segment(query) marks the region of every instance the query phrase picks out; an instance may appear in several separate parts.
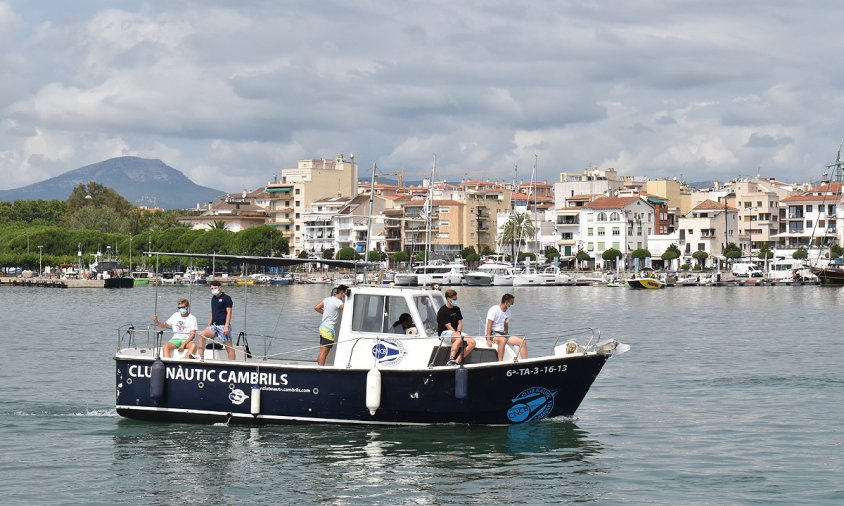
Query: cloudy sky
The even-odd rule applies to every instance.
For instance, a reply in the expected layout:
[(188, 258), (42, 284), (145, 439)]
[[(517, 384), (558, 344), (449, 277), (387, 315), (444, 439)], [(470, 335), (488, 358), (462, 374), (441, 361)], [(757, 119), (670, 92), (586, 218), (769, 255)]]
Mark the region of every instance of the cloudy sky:
[(560, 171), (615, 167), (622, 174), (699, 181), (757, 174), (792, 181), (818, 179), (844, 139), (844, 59), (841, 29), (844, 24), (844, 2), (817, 0), (812, 2), (647, 0), (628, 2), (562, 1), (429, 1), (425, 2), (232, 0), (146, 2), (78, 0), (0, 0), (0, 190), (19, 187), (115, 156), (132, 155), (163, 160), (201, 184), (229, 191), (258, 187), (298, 160), (354, 153), (364, 175), (374, 161), (383, 173), (402, 171), (410, 178), (429, 172), (433, 153), (438, 155), (438, 176), (512, 179), (514, 163), (527, 180), (537, 154), (540, 180), (556, 180)]

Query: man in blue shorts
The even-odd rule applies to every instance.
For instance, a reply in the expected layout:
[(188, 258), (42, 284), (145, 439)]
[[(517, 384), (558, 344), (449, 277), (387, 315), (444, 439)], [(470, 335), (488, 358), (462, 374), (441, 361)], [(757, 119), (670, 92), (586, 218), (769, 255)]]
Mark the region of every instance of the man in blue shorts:
[(319, 329), (320, 339), (320, 346), (317, 359), (318, 366), (324, 365), (331, 349), (336, 341), (336, 326), (340, 318), (341, 312), (344, 307), (344, 301), (348, 290), (347, 286), (342, 284), (333, 290), (331, 296), (327, 297), (314, 306), (315, 311), (323, 315)]
[(231, 297), (222, 291), (220, 281), (214, 279), (210, 284), (211, 292), (212, 296), (211, 301), (211, 316), (209, 320), (208, 328), (202, 331), (200, 335), (200, 349), (203, 356), (205, 347), (204, 343), (204, 339), (213, 339), (218, 342), (222, 343), (226, 350), (229, 361), (235, 359), (235, 352), (232, 346), (232, 342), (231, 338), (232, 334), (231, 323), (233, 302)]

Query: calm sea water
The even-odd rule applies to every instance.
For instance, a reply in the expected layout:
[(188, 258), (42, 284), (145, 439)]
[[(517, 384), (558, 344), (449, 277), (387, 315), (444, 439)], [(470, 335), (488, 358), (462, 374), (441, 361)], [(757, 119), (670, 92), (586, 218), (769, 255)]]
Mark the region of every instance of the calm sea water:
[[(419, 428), (308, 426), (257, 428), (140, 423), (119, 418), (114, 411), (114, 354), (119, 324), (147, 321), (155, 309), (157, 292), (160, 315), (170, 315), (180, 297), (190, 297), (201, 324), (208, 315), (208, 289), (181, 286), (109, 291), (0, 287), (0, 307), (7, 309), (0, 333), (4, 347), (0, 381), (0, 500), (3, 504), (100, 503), (494, 504), (571, 502), (620, 503), (844, 503), (844, 373), (841, 366), (841, 317), (844, 289), (817, 287), (688, 287), (651, 291), (598, 287), (517, 288), (512, 329), (525, 332), (591, 326), (632, 345), (630, 353), (610, 359), (574, 419), (554, 420), (527, 426), (503, 427), (440, 426)], [(330, 289), (323, 285), (279, 287), (231, 287), (238, 331), (248, 317), (248, 332), (284, 333), (295, 347), (313, 344), (319, 316), (310, 308)], [(503, 288), (463, 288), (458, 291), (469, 331), (479, 328), (487, 307), (500, 298)]]

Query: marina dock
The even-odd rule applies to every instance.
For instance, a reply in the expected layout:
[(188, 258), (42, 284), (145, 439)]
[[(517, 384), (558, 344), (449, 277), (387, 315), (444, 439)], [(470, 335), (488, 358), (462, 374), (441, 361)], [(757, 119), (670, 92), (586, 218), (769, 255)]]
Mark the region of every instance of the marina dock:
[(7, 286), (22, 286), (35, 287), (58, 288), (105, 288), (105, 280), (101, 279), (69, 279), (47, 278), (10, 278), (0, 277), (0, 287)]

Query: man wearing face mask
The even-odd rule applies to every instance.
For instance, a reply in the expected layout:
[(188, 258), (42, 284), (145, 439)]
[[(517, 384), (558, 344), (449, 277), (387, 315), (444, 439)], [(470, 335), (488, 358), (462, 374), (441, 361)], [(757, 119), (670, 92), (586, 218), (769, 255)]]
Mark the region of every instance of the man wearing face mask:
[(221, 284), (219, 280), (213, 280), (210, 284), (211, 292), (212, 296), (211, 301), (211, 316), (209, 320), (208, 328), (202, 331), (200, 335), (200, 349), (204, 351), (204, 339), (209, 339), (213, 338), (217, 341), (222, 343), (226, 350), (228, 359), (235, 360), (235, 352), (232, 346), (232, 342), (231, 338), (232, 332), (231, 325), (233, 302), (231, 297), (223, 292), (221, 288)]
[(155, 324), (163, 328), (172, 328), (173, 332), (173, 336), (162, 348), (164, 358), (170, 358), (173, 350), (177, 349), (181, 352), (187, 350), (187, 357), (192, 357), (197, 348), (193, 341), (198, 325), (195, 315), (190, 314), (189, 303), (185, 298), (178, 302), (178, 311), (176, 312), (164, 322), (160, 322), (157, 315), (153, 315), (152, 319)]
[[(457, 297), (457, 293), (454, 289), (449, 289), (444, 292), (446, 303), (438, 310), (437, 315), (438, 331), (442, 337), (451, 337), (451, 347), (448, 365), (460, 365), (466, 357), (467, 358), (475, 347), (476, 343), (474, 339), (470, 337), (465, 337), (462, 332), (462, 312), (458, 306)], [(463, 351), (461, 354), (461, 347), (465, 347)]]

